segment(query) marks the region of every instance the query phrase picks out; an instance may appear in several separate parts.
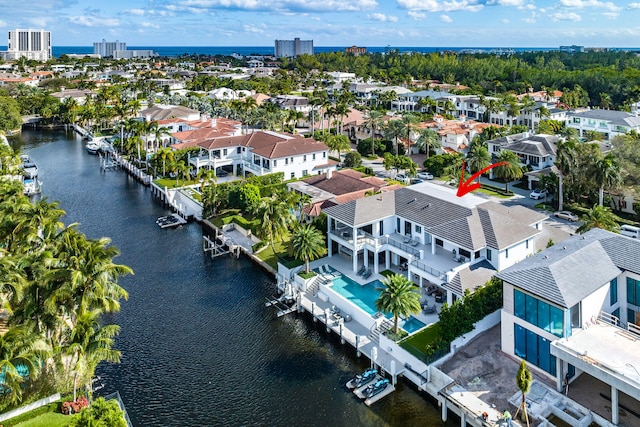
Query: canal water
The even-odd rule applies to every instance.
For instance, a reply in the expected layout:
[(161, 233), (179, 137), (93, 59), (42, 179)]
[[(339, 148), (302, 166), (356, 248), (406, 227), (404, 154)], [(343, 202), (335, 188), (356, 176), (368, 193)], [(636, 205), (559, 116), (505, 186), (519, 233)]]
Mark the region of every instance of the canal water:
[(274, 280), (245, 258), (224, 257), (212, 260), (202, 252), (202, 230), (199, 224), (191, 223), (179, 229), (162, 230), (155, 223), (156, 218), (170, 212), (152, 197), (149, 190), (120, 171), (101, 172), (98, 157), (86, 153), (83, 142), (73, 133), (38, 131), (25, 131), (17, 142), (36, 161), (43, 186), (42, 197), (58, 202), (66, 212), (65, 223), (78, 222), (80, 230), (91, 238), (110, 237), (121, 253), (116, 262), (131, 266), (136, 274), (122, 278), (121, 283), (129, 293), (129, 300), (122, 303), (121, 311), (107, 319), (122, 327), (115, 346), (122, 351), (121, 364), (101, 364), (96, 371), (105, 386), (100, 394), (119, 390), (134, 426), (454, 426), (460, 422), (442, 423), (435, 403), (409, 383), (400, 382), (398, 390), (369, 408), (346, 389), (345, 382), (369, 365), (366, 357), (357, 358), (353, 349), (327, 333), (306, 315), (291, 315), (277, 319), (272, 308), (265, 307), (265, 298), (274, 292)]

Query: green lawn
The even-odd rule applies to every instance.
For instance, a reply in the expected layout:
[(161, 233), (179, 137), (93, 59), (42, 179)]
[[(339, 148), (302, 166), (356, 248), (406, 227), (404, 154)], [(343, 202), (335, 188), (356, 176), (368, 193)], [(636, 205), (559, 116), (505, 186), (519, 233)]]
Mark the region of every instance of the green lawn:
[(198, 184), (201, 182), (194, 180), (188, 180), (184, 181), (180, 179), (176, 185), (176, 178), (163, 178), (155, 180), (153, 182), (161, 188), (167, 187), (168, 188), (177, 188), (185, 186)]
[(36, 417), (25, 421), (15, 425), (17, 427), (63, 427), (67, 426), (74, 416), (70, 416), (59, 413), (53, 412), (49, 412), (40, 415)]
[(400, 346), (415, 356), (421, 359), (425, 358), (425, 353), (426, 347), (436, 342), (440, 335), (440, 328), (439, 323), (435, 323), (421, 331), (411, 336), (399, 343)]

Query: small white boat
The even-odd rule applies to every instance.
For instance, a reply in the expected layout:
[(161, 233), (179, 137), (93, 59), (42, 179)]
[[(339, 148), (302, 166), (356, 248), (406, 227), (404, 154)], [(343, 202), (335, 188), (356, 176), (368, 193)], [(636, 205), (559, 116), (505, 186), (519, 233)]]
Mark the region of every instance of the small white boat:
[(23, 174), (25, 178), (34, 179), (38, 176), (38, 170), (36, 164), (32, 161), (28, 155), (21, 155), (20, 158), (22, 162), (21, 169), (22, 167)]
[(160, 217), (156, 220), (156, 224), (161, 228), (168, 228), (177, 227), (187, 223), (187, 221), (183, 218), (177, 214), (171, 214), (171, 215)]
[(41, 193), (41, 182), (37, 180), (37, 178), (31, 179), (33, 178), (25, 178), (23, 181), (24, 191), (24, 195), (29, 196), (35, 195)]
[(100, 151), (101, 146), (99, 143), (92, 141), (91, 141), (86, 144), (86, 149), (89, 154), (98, 154), (99, 149)]

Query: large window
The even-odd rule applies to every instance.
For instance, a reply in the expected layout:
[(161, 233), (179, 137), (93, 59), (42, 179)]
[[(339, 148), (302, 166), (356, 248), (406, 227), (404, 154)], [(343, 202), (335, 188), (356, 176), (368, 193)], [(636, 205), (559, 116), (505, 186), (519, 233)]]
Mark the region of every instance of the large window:
[(628, 277), (627, 280), (627, 302), (636, 306), (640, 306), (640, 280), (636, 280)]
[(618, 302), (618, 291), (617, 278), (614, 278), (610, 283), (610, 304), (608, 305), (612, 306)]
[(552, 375), (556, 376), (556, 357), (550, 354), (550, 341), (519, 325), (514, 324), (514, 343), (515, 355), (522, 358), (547, 372)]
[(514, 292), (514, 315), (519, 318), (524, 320), (542, 329), (559, 337), (563, 337), (563, 310), (516, 289)]

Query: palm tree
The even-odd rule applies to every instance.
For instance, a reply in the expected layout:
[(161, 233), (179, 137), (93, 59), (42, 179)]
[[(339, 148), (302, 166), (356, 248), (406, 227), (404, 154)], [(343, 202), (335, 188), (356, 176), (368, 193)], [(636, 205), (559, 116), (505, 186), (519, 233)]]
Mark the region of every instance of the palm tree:
[(518, 408), (514, 416), (517, 417), (519, 411), (522, 410), (528, 427), (529, 423), (527, 411), (526, 395), (530, 392), (531, 386), (533, 379), (532, 375), (527, 366), (524, 360), (522, 360), (517, 373), (516, 378), (516, 382), (517, 388), (521, 391), (522, 395), (521, 403)]
[(296, 220), (286, 204), (279, 196), (275, 195), (267, 198), (262, 198), (256, 209), (256, 214), (261, 220), (260, 237), (264, 237), (268, 238), (274, 254), (277, 255), (274, 242), (277, 237), (282, 238), (288, 230), (288, 225)]
[(94, 376), (95, 369), (100, 361), (120, 362), (120, 351), (113, 349), (114, 337), (119, 333), (119, 326), (114, 324), (103, 326), (100, 323), (101, 310), (93, 310), (82, 313), (77, 319), (70, 336), (69, 344), (66, 350), (67, 356), (67, 372), (73, 372), (73, 390), (74, 402), (76, 398), (77, 380), (82, 378), (90, 389), (90, 379)]
[(431, 149), (435, 150), (441, 147), (440, 138), (436, 131), (430, 128), (425, 128), (420, 131), (419, 136), (416, 142), (419, 151), (425, 151), (427, 155), (427, 158), (429, 158)]
[(404, 126), (401, 121), (397, 120), (391, 120), (387, 122), (387, 123), (384, 129), (384, 134), (386, 139), (390, 140), (394, 140), (395, 154), (397, 155), (399, 152), (399, 143), (400, 139), (405, 133)]
[(382, 117), (383, 117), (383, 113), (379, 111), (375, 110), (370, 110), (365, 113), (365, 119), (364, 126), (370, 129), (371, 133), (372, 145), (372, 155), (375, 155), (375, 132), (382, 126), (383, 122)]
[(170, 163), (174, 161), (174, 150), (170, 148), (167, 147), (159, 149), (156, 153), (155, 152), (154, 159), (158, 159), (162, 161), (162, 172), (163, 177), (166, 176), (166, 165), (167, 159)]
[(594, 228), (599, 228), (618, 233), (620, 228), (615, 216), (609, 207), (605, 207), (599, 205), (595, 205), (585, 213), (580, 219), (584, 222), (576, 231), (577, 233), (582, 234)]
[(419, 122), (418, 117), (414, 114), (410, 113), (406, 113), (402, 115), (401, 122), (405, 131), (407, 137), (408, 149), (407, 151), (409, 156), (411, 156), (411, 135), (412, 131), (416, 129)]
[(316, 227), (311, 224), (299, 224), (293, 231), (290, 242), (292, 255), (293, 254), (296, 259), (304, 260), (305, 264), (305, 270), (307, 274), (310, 272), (309, 262), (314, 260), (322, 256), (325, 252), (326, 248), (324, 235)]
[(397, 273), (382, 280), (384, 287), (375, 289), (381, 292), (375, 303), (376, 309), (383, 312), (393, 314), (394, 318), (394, 333), (398, 334), (398, 320), (400, 316), (405, 317), (419, 313), (421, 309), (420, 301), (421, 295), (417, 286), (403, 275)]
[(599, 205), (603, 207), (604, 195), (604, 188), (606, 187), (610, 189), (617, 187), (622, 183), (622, 177), (621, 168), (617, 160), (617, 157), (612, 153), (608, 153), (601, 159), (597, 160), (594, 168), (595, 174), (593, 178), (599, 187)]
[(493, 169), (496, 176), (497, 177), (505, 180), (505, 191), (508, 191), (508, 185), (510, 181), (520, 179), (523, 175), (523, 173), (519, 158), (514, 152), (507, 150), (502, 150), (498, 156), (497, 161), (504, 164), (498, 166)]
[(348, 137), (344, 135), (332, 135), (327, 138), (325, 143), (331, 151), (337, 151), (338, 155), (338, 159), (340, 159), (341, 152), (350, 150), (351, 146)]
[(576, 152), (576, 140), (573, 138), (569, 138), (564, 141), (558, 143), (557, 148), (556, 161), (555, 165), (558, 169), (560, 173), (559, 175), (558, 190), (558, 209), (563, 211), (564, 187), (564, 178), (569, 175), (575, 166), (576, 162), (575, 156)]
[[(483, 145), (479, 143), (476, 143), (471, 146), (466, 158), (466, 162), (470, 170), (473, 174), (483, 169), (491, 164), (491, 156), (487, 148)], [(478, 183), (480, 183), (480, 176), (478, 176)]]
[(3, 398), (12, 403), (20, 402), (22, 399), (23, 384), (27, 375), (32, 378), (36, 377), (38, 373), (41, 361), (46, 359), (48, 348), (41, 338), (26, 327), (26, 324), (9, 328), (5, 333), (0, 335), (0, 372), (4, 374), (3, 389)]

